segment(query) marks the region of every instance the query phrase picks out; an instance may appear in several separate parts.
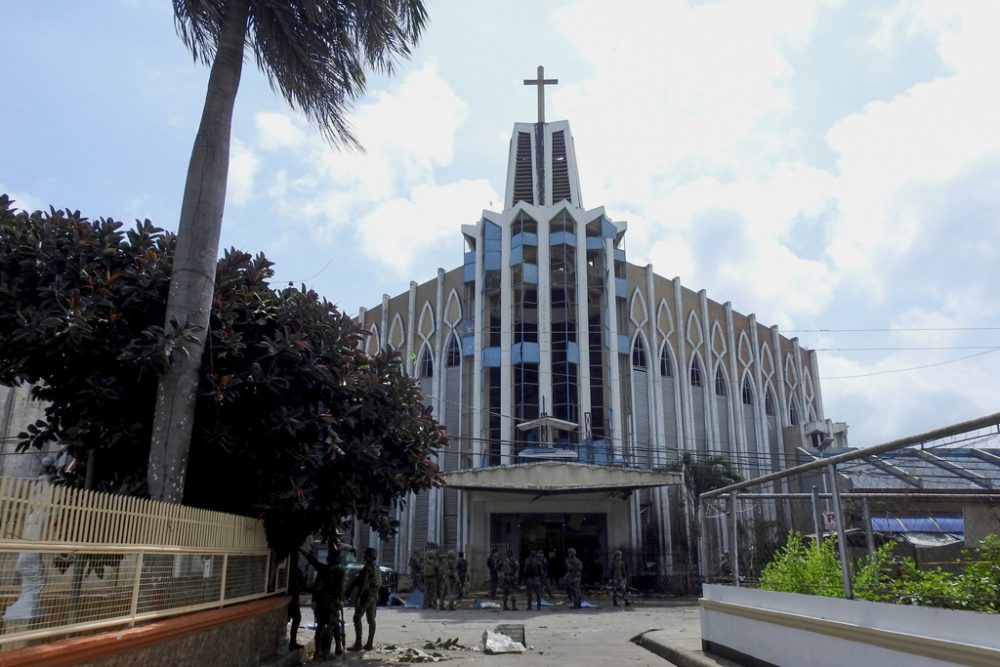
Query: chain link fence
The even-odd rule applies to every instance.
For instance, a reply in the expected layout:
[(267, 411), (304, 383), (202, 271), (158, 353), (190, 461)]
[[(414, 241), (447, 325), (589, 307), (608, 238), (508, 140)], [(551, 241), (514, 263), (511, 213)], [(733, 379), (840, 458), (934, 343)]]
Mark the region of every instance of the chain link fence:
[(42, 480), (0, 478), (0, 651), (13, 650), (34, 641), (143, 621), (260, 598), (287, 590), (288, 561), (273, 561), (260, 520), (140, 499), (59, 487)]
[[(992, 603), (1000, 611), (1000, 589), (975, 592), (974, 577), (1000, 580), (1000, 540), (1000, 504), (1000, 415), (994, 415), (932, 432), (860, 450), (827, 451), (800, 447), (796, 452), (798, 466), (701, 494), (697, 504), (696, 540), (700, 575), (708, 582), (855, 597), (860, 587), (862, 597), (911, 602), (922, 594), (924, 604), (988, 609)], [(966, 585), (971, 587), (955, 605), (946, 604), (948, 586), (956, 590)]]

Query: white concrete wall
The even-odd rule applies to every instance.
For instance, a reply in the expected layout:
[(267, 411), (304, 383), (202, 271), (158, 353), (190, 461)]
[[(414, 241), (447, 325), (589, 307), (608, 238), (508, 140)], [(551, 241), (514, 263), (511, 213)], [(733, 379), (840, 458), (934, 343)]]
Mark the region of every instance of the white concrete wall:
[[(1000, 617), (992, 614), (870, 602), (705, 584), (703, 593), (702, 638), (771, 664), (787, 666), (833, 667), (900, 664), (909, 667), (936, 667), (971, 663), (956, 662), (920, 655), (922, 639), (981, 647), (1000, 652)], [(767, 621), (764, 617), (768, 610), (831, 623), (847, 624), (858, 628), (858, 641), (807, 630), (787, 624)], [(907, 650), (895, 650), (870, 643), (860, 634), (864, 628), (884, 631), (886, 641), (896, 640)], [(762, 612), (759, 619), (713, 609), (712, 602), (737, 605), (746, 610)]]
[[(23, 453), (17, 453), (15, 449), (18, 434), (26, 429), (28, 425), (44, 417), (45, 404), (30, 397), (30, 386), (24, 385), (16, 388), (0, 387), (0, 477), (36, 477), (41, 470), (41, 458), (43, 453), (33, 449)], [(47, 449), (56, 449), (51, 446)]]

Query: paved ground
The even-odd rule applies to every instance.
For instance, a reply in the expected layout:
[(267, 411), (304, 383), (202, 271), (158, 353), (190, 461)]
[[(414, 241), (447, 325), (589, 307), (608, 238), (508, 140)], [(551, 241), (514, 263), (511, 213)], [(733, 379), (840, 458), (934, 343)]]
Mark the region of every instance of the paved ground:
[[(665, 600), (654, 602), (641, 602), (628, 611), (608, 606), (597, 609), (572, 610), (559, 606), (538, 611), (502, 612), (490, 609), (462, 609), (451, 612), (393, 608), (379, 608), (374, 651), (349, 652), (343, 657), (317, 664), (380, 666), (423, 662), (422, 655), (439, 654), (448, 665), (488, 665), (492, 667), (565, 665), (569, 667), (598, 666), (655, 666), (702, 667), (734, 664), (701, 654), (699, 609), (695, 600), (678, 601)], [(502, 623), (524, 624), (528, 650), (520, 654), (489, 655), (482, 652), (482, 634)], [(311, 653), (312, 635), (309, 609), (303, 609), (303, 628), (298, 641), (307, 645), (307, 658)], [(445, 642), (455, 638), (464, 649), (427, 648), (428, 642)], [(347, 609), (346, 620), (349, 643), (353, 640), (352, 609)], [(630, 640), (643, 635), (643, 647)]]

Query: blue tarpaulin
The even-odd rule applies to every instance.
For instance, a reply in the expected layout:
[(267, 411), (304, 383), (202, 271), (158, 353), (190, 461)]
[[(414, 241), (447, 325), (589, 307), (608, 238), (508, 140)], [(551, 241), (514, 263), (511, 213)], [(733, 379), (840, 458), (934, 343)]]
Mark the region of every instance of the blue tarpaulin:
[(939, 517), (923, 516), (921, 517), (871, 517), (871, 523), (872, 529), (877, 532), (904, 533), (916, 532), (927, 533), (947, 533), (964, 535), (964, 520), (960, 517)]

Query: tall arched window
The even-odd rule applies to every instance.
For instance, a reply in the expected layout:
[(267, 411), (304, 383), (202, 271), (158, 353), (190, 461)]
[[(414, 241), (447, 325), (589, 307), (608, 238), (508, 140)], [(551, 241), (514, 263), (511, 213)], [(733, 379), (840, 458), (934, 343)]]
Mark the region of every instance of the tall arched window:
[(714, 383), (715, 394), (719, 396), (726, 396), (726, 385), (724, 376), (721, 366), (718, 366)]
[(632, 353), (632, 366), (637, 369), (645, 370), (647, 366), (647, 361), (646, 350), (641, 336), (637, 336), (634, 343)]
[(742, 403), (746, 405), (753, 405), (753, 391), (750, 385), (748, 377), (745, 377), (742, 386), (741, 391), (741, 395)]
[(460, 365), (461, 361), (461, 351), (457, 336), (451, 335), (446, 355), (446, 367), (456, 367)]
[(422, 349), (420, 358), (418, 364), (418, 375), (422, 378), (428, 378), (433, 377), (433, 359), (429, 347), (425, 345)]
[(789, 424), (794, 425), (799, 425), (799, 417), (797, 405), (794, 398), (793, 398), (789, 406)]
[(664, 377), (672, 377), (672, 367), (666, 344), (665, 344), (662, 349), (660, 357), (660, 375)]
[(767, 416), (776, 416), (776, 411), (774, 395), (772, 391), (769, 388), (765, 396), (765, 412)]
[(690, 370), (690, 385), (699, 387), (703, 386), (703, 379), (702, 370), (697, 356), (692, 358)]

